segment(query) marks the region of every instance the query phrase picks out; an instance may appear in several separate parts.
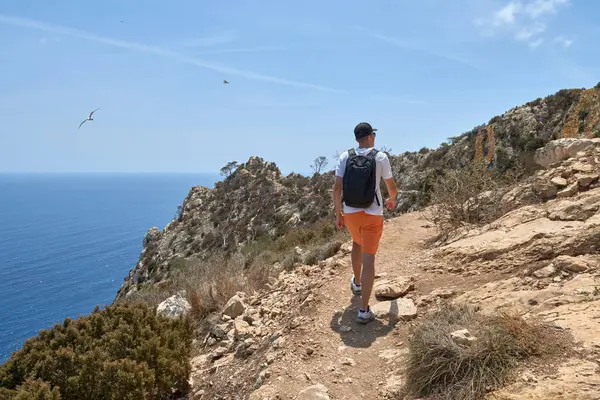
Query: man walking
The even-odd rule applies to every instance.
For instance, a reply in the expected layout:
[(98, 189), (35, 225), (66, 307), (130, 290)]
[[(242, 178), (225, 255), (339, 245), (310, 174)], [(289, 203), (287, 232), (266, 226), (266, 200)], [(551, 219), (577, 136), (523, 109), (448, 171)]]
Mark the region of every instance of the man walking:
[[(377, 151), (374, 147), (376, 132), (369, 123), (362, 122), (355, 127), (354, 132), (358, 147), (348, 150), (341, 154), (336, 167), (336, 175), (333, 193), (334, 203), (337, 219), (337, 228), (341, 230), (344, 224), (351, 234), (353, 245), (351, 257), (354, 276), (351, 280), (351, 290), (354, 295), (361, 295), (362, 304), (357, 317), (359, 322), (366, 323), (372, 320), (375, 316), (370, 307), (369, 302), (374, 282), (375, 268), (375, 257), (383, 230), (383, 205), (392, 210), (395, 206), (397, 191), (396, 185), (393, 178), (389, 159), (385, 153)], [(386, 185), (390, 196), (385, 202), (381, 197), (380, 184), (382, 177)]]

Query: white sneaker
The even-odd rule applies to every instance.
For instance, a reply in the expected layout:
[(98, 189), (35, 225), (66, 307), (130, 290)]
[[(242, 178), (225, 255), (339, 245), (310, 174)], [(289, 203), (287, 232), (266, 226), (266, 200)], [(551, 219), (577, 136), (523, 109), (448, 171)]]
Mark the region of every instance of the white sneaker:
[(375, 319), (375, 315), (373, 311), (369, 308), (365, 311), (360, 310), (357, 317), (357, 321), (361, 323), (365, 324)]
[(361, 295), (362, 290), (361, 285), (357, 285), (355, 284), (354, 275), (351, 280), (351, 284), (350, 287), (353, 294), (354, 295)]

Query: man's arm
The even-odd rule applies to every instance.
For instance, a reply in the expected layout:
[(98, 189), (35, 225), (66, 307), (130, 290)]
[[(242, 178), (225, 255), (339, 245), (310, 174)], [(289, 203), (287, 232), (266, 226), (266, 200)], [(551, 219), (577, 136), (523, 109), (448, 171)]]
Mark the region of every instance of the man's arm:
[(342, 184), (343, 178), (339, 176), (335, 176), (335, 182), (333, 188), (333, 196), (334, 208), (335, 210), (338, 229), (341, 229), (343, 222), (343, 218), (341, 206)]
[(388, 179), (384, 179), (389, 195), (389, 199), (387, 200), (386, 201), (386, 206), (390, 209), (396, 208), (395, 207), (395, 206), (397, 195), (397, 187), (394, 179), (393, 177)]
[(389, 159), (386, 154), (382, 162), (382, 177), (386, 185), (388, 191), (389, 197), (385, 202), (386, 207), (389, 209), (395, 208), (396, 201), (397, 195), (397, 189), (395, 181), (393, 177), (392, 172), (391, 164)]

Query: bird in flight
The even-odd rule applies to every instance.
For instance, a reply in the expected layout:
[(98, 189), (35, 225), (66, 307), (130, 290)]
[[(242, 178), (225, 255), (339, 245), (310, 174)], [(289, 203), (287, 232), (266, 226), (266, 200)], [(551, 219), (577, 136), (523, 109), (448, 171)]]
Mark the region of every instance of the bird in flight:
[(89, 121), (93, 121), (93, 117), (92, 117), (95, 112), (99, 110), (99, 108), (93, 111), (89, 114), (88, 118), (87, 118), (81, 122), (78, 128), (79, 129), (83, 124), (84, 123), (89, 120)]
[(226, 80), (223, 80), (224, 85), (225, 84), (229, 84), (230, 82)]

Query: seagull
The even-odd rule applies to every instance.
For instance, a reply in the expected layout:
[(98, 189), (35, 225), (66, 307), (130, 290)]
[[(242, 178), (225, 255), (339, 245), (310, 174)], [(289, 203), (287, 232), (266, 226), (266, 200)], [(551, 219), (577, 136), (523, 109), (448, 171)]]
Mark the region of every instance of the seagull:
[(95, 112), (99, 110), (99, 108), (95, 110), (90, 113), (87, 119), (83, 120), (80, 124), (78, 128), (79, 129), (83, 124), (84, 123), (89, 120), (89, 121), (93, 121), (93, 119), (92, 117)]
[(229, 84), (230, 82), (226, 80), (223, 80), (224, 85), (225, 84)]

